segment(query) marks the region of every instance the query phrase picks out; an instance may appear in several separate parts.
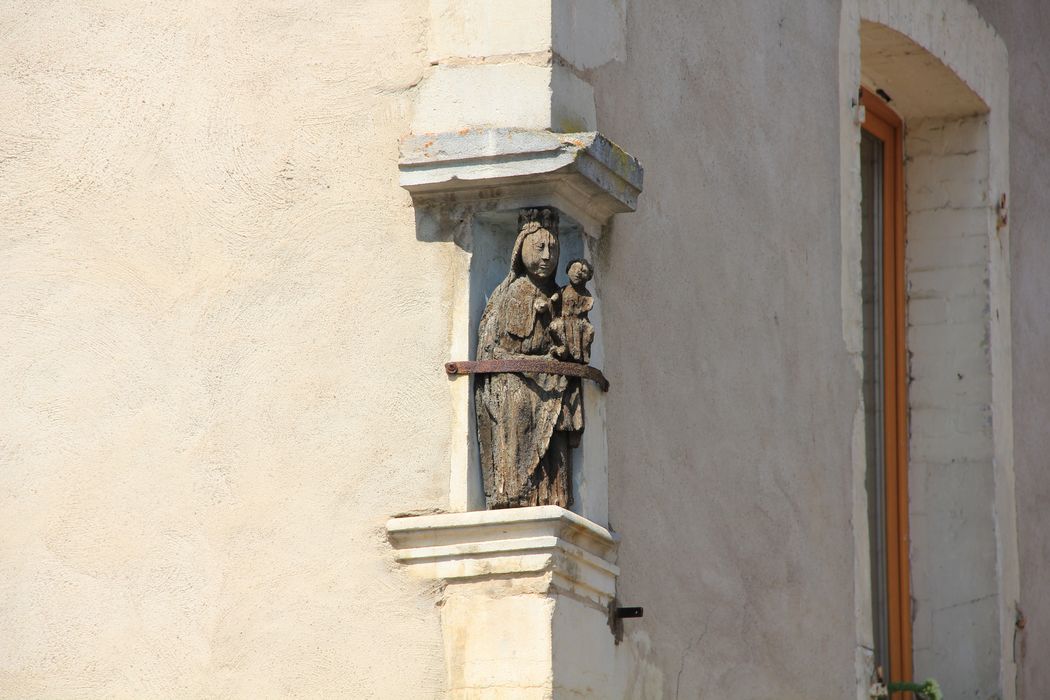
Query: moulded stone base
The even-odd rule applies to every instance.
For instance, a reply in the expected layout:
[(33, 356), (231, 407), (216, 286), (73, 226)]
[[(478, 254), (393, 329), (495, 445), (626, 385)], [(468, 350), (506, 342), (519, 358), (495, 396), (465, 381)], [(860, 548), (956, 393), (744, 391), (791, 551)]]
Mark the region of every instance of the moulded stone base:
[(445, 581), (441, 615), (450, 697), (458, 699), (493, 698), (599, 698), (609, 684), (613, 663), (614, 638), (609, 622), (618, 570), (614, 563), (618, 538), (604, 528), (560, 507), (540, 507), (391, 519), (386, 526), (398, 559), (413, 575)]

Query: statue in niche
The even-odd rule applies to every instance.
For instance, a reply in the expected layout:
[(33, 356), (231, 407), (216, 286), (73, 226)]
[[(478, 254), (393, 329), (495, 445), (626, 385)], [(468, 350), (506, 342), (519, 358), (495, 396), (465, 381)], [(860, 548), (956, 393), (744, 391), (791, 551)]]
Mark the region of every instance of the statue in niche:
[[(474, 393), (481, 466), (488, 509), (541, 505), (556, 505), (567, 508), (573, 503), (570, 449), (578, 445), (584, 428), (581, 378), (560, 373), (506, 371), (475, 375)], [(595, 331), (586, 317), (594, 301), (585, 287), (594, 270), (588, 261), (573, 261), (569, 267), (570, 284), (560, 291), (554, 281), (559, 258), (558, 212), (552, 208), (522, 210), (519, 216), (519, 232), (515, 242), (508, 275), (493, 291), (480, 321), (476, 356), (478, 361), (537, 359), (584, 364), (588, 361)]]

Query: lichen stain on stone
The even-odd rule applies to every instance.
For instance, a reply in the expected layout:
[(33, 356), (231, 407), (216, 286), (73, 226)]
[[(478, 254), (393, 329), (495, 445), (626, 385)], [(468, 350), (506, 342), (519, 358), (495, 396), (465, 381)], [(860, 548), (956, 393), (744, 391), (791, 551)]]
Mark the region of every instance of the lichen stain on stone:
[(560, 119), (557, 124), (557, 131), (564, 133), (579, 133), (588, 131), (587, 125), (584, 120), (576, 116), (567, 116)]

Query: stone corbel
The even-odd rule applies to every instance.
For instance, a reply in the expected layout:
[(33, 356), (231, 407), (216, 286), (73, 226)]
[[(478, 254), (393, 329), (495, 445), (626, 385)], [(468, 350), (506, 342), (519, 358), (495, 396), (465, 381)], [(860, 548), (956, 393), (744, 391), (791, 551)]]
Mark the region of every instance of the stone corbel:
[(441, 614), (450, 697), (455, 698), (497, 697), (508, 698), (603, 697), (600, 689), (608, 686), (615, 651), (608, 620), (615, 593), (617, 536), (581, 516), (555, 506), (538, 507), (394, 518), (386, 526), (398, 560), (411, 574), (443, 583)]
[(535, 507), (396, 518), (387, 522), (387, 530), (398, 560), (414, 575), (449, 582), (501, 580), (505, 577), (535, 579), (533, 589), (540, 592), (569, 594), (606, 609), (615, 595), (615, 579), (619, 572), (614, 562), (619, 538), (608, 530), (574, 513), (556, 506)]

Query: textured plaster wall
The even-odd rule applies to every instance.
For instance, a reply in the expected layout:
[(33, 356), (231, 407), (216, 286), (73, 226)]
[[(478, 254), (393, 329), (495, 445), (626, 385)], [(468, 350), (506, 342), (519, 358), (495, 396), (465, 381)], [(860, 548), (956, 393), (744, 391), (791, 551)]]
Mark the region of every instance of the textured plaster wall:
[(447, 496), (449, 392), (439, 364), (447, 359), (452, 243), (419, 244), (408, 196), (396, 185), (397, 138), (409, 129), (412, 88), (424, 71), (427, 7), (424, 0), (292, 1), (157, 3), (9, 1), (0, 10), (0, 379), (5, 389), (0, 415), (0, 690), (4, 697), (215, 697), (322, 696), (394, 698), (441, 696), (445, 682), (439, 626), (431, 592), (407, 580), (383, 559), (382, 523), (399, 510), (444, 508)]
[(1001, 35), (1009, 48), (1010, 74), (1010, 211), (1013, 331), (1015, 453), (1020, 564), (1021, 609), (1027, 625), (1014, 635), (1012, 647), (1019, 661), (1018, 684), (1019, 697), (1030, 700), (1050, 697), (1050, 668), (1045, 662), (1050, 656), (1050, 597), (1047, 593), (1050, 576), (1050, 512), (1050, 430), (1050, 316), (1045, 312), (1050, 292), (1050, 205), (1050, 145), (1045, 116), (1050, 110), (1050, 93), (1047, 89), (1050, 66), (1050, 6), (1033, 0), (1021, 3), (1002, 0), (975, 0), (976, 6)]
[(824, 2), (700, 3), (681, 1), (662, 3), (660, 12), (641, 2), (628, 3), (626, 60), (601, 68), (595, 78), (599, 128), (643, 161), (647, 180), (637, 213), (617, 217), (598, 257), (605, 325), (606, 371), (615, 388), (608, 401), (611, 526), (622, 534), (620, 596), (626, 605), (645, 605), (645, 618), (627, 621), (623, 655), (632, 670), (626, 686), (628, 697), (841, 698), (855, 694), (851, 442), (860, 382), (843, 342), (840, 291), (838, 80), (838, 7)]

